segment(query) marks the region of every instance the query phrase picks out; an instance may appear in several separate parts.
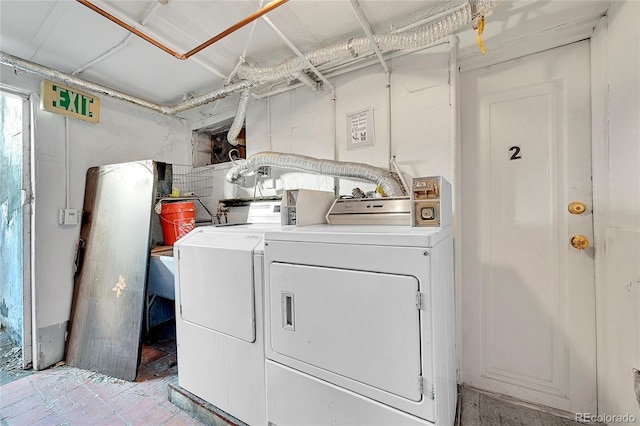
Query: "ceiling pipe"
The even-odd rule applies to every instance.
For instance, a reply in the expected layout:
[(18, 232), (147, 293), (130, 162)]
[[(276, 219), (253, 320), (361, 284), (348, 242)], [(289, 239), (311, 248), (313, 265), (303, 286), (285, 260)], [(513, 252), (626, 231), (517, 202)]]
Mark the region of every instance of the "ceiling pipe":
[(467, 5), (467, 1), (457, 6), (434, 15), (428, 17), (410, 24), (393, 30), (393, 32), (403, 32), (408, 31), (426, 24), (433, 22), (459, 10), (464, 9)]
[[(126, 47), (133, 38), (134, 34), (130, 32), (125, 39), (120, 43), (116, 46), (110, 49), (106, 52), (100, 55), (73, 71), (71, 75), (76, 75), (94, 65), (102, 61)], [(162, 1), (155, 2), (153, 6), (146, 12), (143, 18), (139, 23), (144, 26), (160, 6), (168, 4), (168, 0), (164, 3), (160, 2)]]
[[(305, 60), (317, 66), (347, 58), (372, 53), (373, 49), (371, 41), (366, 37), (359, 37), (338, 42), (312, 51), (304, 55), (305, 61), (298, 57), (291, 58), (279, 64), (261, 67), (241, 66), (238, 72), (242, 78), (254, 81), (266, 82), (279, 80), (283, 78), (295, 78), (298, 72), (306, 67)], [(374, 36), (375, 45), (383, 52), (398, 50), (413, 49), (426, 46), (454, 32), (474, 19), (470, 3), (466, 2), (464, 7), (436, 21), (423, 26), (414, 31), (398, 33), (394, 32)], [(483, 7), (486, 11), (501, 0), (474, 0), (483, 3)]]
[(159, 48), (169, 54), (179, 59), (183, 59), (180, 54), (165, 46), (159, 42), (148, 36), (143, 33), (132, 26), (105, 11), (87, 0), (75, 0), (80, 3), (118, 25), (148, 42)]
[[(274, 31), (282, 40), (303, 62), (306, 66), (308, 68), (323, 82), (325, 86), (331, 90), (334, 90), (334, 86), (330, 82), (305, 56), (272, 22), (268, 17), (264, 16), (262, 18)], [(304, 84), (308, 84), (307, 83), (300, 81)]]
[[(365, 60), (364, 59), (356, 63), (343, 64), (340, 68), (329, 72), (324, 71), (325, 78), (333, 78), (351, 72), (374, 65), (378, 62), (377, 58), (370, 58)], [(445, 41), (441, 40), (425, 46), (414, 49), (399, 51), (395, 51), (391, 53), (386, 53), (385, 56), (388, 60), (394, 59), (409, 55), (416, 52), (436, 47), (448, 43), (445, 39)], [(303, 84), (299, 83), (277, 89), (272, 89), (264, 93), (254, 95), (255, 99), (259, 100), (290, 91), (304, 86)]]
[(265, 14), (287, 2), (289, 0), (273, 0), (262, 8), (250, 15), (208, 40), (198, 46), (183, 54), (178, 53), (166, 46), (141, 32), (132, 26), (105, 11), (87, 0), (75, 0), (120, 26), (178, 59), (185, 60), (218, 41), (264, 15)]
[(287, 2), (289, 0), (273, 0), (258, 11), (252, 14), (215, 36), (185, 54), (185, 57), (179, 59), (186, 59), (230, 34), (250, 23), (276, 8)]
[(41, 77), (57, 81), (66, 84), (109, 96), (113, 98), (123, 100), (142, 107), (167, 115), (173, 115), (228, 96), (234, 93), (259, 84), (254, 82), (245, 80), (238, 83), (227, 85), (220, 89), (198, 96), (175, 105), (165, 105), (154, 103), (144, 99), (98, 84), (70, 75), (61, 72), (2, 52), (0, 52), (0, 64), (6, 65), (18, 70), (31, 73)]
[(390, 72), (387, 64), (375, 40), (373, 33), (369, 24), (357, 0), (351, 0), (350, 3), (355, 14), (361, 26), (370, 42), (370, 44), (379, 60), (386, 74)]
[[(218, 77), (224, 80), (227, 78), (224, 74), (213, 67), (209, 64), (205, 62), (197, 57), (192, 57), (194, 58), (189, 59), (194, 63), (200, 66), (209, 71)], [(132, 26), (138, 25), (140, 23), (123, 16), (122, 20), (128, 24)], [(155, 37), (156, 39), (160, 38), (151, 30), (147, 30), (149, 36)], [(105, 11), (113, 13), (113, 10), (107, 6), (103, 6)], [(130, 35), (135, 35), (131, 33)]]

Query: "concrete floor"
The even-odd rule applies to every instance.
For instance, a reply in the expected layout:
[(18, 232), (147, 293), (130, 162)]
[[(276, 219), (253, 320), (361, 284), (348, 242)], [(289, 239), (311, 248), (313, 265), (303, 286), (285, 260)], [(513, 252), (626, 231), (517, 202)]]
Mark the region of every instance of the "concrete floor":
[[(508, 400), (508, 398), (481, 392), (472, 388), (462, 387), (458, 402), (458, 426), (577, 426), (582, 424), (570, 419), (539, 410)], [(590, 423), (590, 425), (596, 426), (600, 423)]]
[[(0, 371), (0, 426), (44, 425), (131, 425), (138, 426), (224, 424), (233, 424), (227, 420), (220, 422), (220, 417), (213, 413), (209, 416), (202, 409), (190, 410), (197, 420), (168, 400), (168, 384), (177, 385), (175, 329), (173, 322), (154, 329), (148, 339), (150, 343), (143, 345), (141, 364), (135, 382), (128, 382), (100, 374), (67, 366), (63, 364), (43, 371)], [(579, 423), (516, 403), (497, 396), (462, 387), (458, 404), (458, 417), (457, 426), (575, 426)], [(6, 361), (4, 365), (17, 365)], [(3, 353), (7, 353), (5, 345)]]

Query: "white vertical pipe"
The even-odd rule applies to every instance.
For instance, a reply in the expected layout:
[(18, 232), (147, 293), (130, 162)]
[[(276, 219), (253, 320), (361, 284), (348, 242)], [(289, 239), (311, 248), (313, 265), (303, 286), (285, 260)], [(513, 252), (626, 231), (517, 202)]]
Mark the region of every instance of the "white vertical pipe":
[(407, 190), (406, 186), (395, 163), (395, 156), (393, 151), (392, 140), (392, 104), (391, 81), (391, 72), (387, 67), (387, 84), (386, 88), (387, 90), (388, 112), (388, 135), (389, 141), (388, 156), (388, 160), (389, 164), (394, 165), (396, 172), (400, 175), (401, 181), (405, 187), (404, 189)]
[(22, 317), (22, 340), (21, 344), (22, 350), (22, 369), (29, 369), (32, 364), (32, 293), (32, 281), (31, 266), (33, 258), (31, 251), (32, 247), (31, 238), (34, 233), (32, 231), (31, 220), (33, 208), (32, 195), (33, 190), (32, 181), (32, 170), (31, 153), (32, 149), (31, 128), (32, 120), (33, 94), (29, 94), (29, 103), (23, 97), (22, 108), (23, 119), (22, 124), (22, 159), (21, 191), (23, 195), (22, 204), (22, 230), (21, 234), (22, 242), (22, 304), (20, 313)]
[[(450, 100), (451, 116), (450, 125), (452, 152), (452, 174), (453, 178), (452, 187), (454, 255), (454, 283), (456, 302), (457, 307), (461, 306), (462, 252), (462, 212), (460, 208), (462, 199), (461, 188), (461, 152), (459, 94), (459, 83), (460, 79), (457, 61), (459, 38), (454, 35), (449, 35), (448, 40), (450, 47), (449, 68)], [(456, 309), (456, 320), (457, 376), (458, 383), (460, 383), (462, 355), (462, 316), (461, 309)]]
[(65, 209), (68, 209), (70, 206), (69, 197), (70, 199), (70, 177), (69, 179), (70, 168), (69, 139), (69, 118), (65, 116), (64, 121), (64, 125), (65, 129), (64, 138), (65, 162)]
[(35, 227), (36, 201), (37, 197), (36, 192), (36, 183), (35, 143), (37, 135), (37, 115), (40, 103), (38, 95), (31, 92), (30, 99), (31, 108), (30, 127), (30, 177), (31, 181), (30, 192), (31, 196), (30, 215), (30, 237), (29, 241), (30, 249), (30, 296), (31, 318), (31, 360), (33, 369), (37, 370), (42, 367), (41, 353), (38, 345), (39, 337), (37, 317), (38, 313), (38, 294), (36, 290), (36, 284), (35, 251), (36, 246), (35, 241)]
[[(333, 160), (339, 161), (339, 151), (337, 133), (337, 102), (335, 88), (331, 88), (332, 114), (332, 123), (333, 145)], [(340, 197), (340, 180), (338, 177), (334, 177), (334, 193), (336, 197)]]

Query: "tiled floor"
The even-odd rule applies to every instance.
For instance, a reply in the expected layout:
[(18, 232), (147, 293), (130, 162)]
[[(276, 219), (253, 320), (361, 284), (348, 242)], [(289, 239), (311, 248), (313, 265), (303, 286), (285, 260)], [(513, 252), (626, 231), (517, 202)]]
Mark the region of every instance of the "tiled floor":
[[(0, 402), (0, 426), (47, 425), (106, 425), (110, 426), (125, 425), (141, 426), (178, 425), (199, 425), (203, 424), (170, 402), (167, 397), (167, 385), (177, 380), (175, 329), (173, 322), (153, 329), (148, 344), (143, 344), (141, 364), (135, 382), (128, 382), (88, 371), (62, 365), (39, 372), (15, 372), (11, 375), (0, 375)], [(458, 426), (569, 426), (578, 424), (570, 420), (540, 411), (487, 394), (463, 387), (458, 403), (459, 409)]]
[(141, 364), (135, 382), (128, 382), (103, 375), (63, 365), (26, 375), (0, 386), (0, 425), (7, 425), (110, 425), (198, 425), (202, 424), (167, 400), (167, 384), (177, 379), (175, 332), (171, 325), (152, 332), (149, 344), (143, 345)]

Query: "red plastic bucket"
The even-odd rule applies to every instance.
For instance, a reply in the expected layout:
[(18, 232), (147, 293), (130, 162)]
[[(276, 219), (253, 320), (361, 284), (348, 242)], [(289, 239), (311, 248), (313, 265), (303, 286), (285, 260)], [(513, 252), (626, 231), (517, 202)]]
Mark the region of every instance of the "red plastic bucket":
[(176, 240), (182, 237), (195, 228), (195, 206), (193, 202), (174, 202), (170, 203), (163, 203), (161, 208), (160, 219), (164, 242), (165, 246), (172, 246)]

